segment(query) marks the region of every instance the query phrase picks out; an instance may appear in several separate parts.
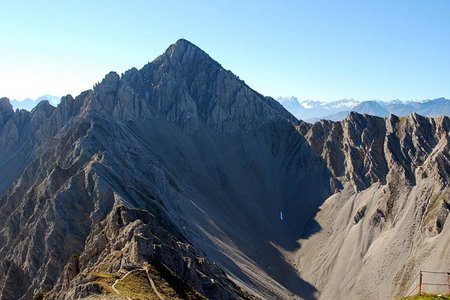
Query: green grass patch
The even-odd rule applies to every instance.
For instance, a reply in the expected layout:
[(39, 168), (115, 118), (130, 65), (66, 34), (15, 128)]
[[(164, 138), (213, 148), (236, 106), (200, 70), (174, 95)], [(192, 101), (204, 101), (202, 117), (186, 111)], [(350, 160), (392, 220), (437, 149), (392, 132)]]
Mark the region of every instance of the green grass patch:
[(109, 296), (119, 296), (124, 299), (129, 298), (135, 300), (160, 300), (154, 291), (145, 270), (147, 270), (149, 276), (155, 284), (156, 290), (167, 299), (176, 300), (207, 300), (204, 296), (187, 284), (171, 270), (161, 263), (156, 262), (155, 264), (144, 263), (144, 269), (137, 269), (125, 275), (122, 273), (121, 275), (95, 271), (84, 274), (90, 276), (92, 279), (91, 283), (100, 287), (104, 291), (103, 299), (108, 299)]
[(157, 300), (159, 299), (153, 290), (148, 280), (146, 272), (142, 270), (135, 270), (120, 280), (114, 287), (119, 291), (121, 296), (131, 298), (137, 300)]
[(114, 293), (114, 292), (111, 287), (114, 283), (117, 278), (112, 274), (104, 272), (97, 272), (93, 271), (95, 272), (91, 272), (88, 274), (94, 278), (92, 279), (94, 279), (92, 283), (97, 285), (106, 293)]
[(43, 292), (38, 292), (33, 295), (33, 300), (44, 300), (45, 298), (45, 293)]

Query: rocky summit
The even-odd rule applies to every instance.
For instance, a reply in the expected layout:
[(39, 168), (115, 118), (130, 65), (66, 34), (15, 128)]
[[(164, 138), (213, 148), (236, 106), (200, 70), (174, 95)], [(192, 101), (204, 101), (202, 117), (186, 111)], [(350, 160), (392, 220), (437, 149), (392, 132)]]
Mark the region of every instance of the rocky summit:
[(450, 267), (450, 225), (446, 221), (450, 208), (449, 192), (450, 168), (449, 138), (450, 122), (448, 117), (429, 118), (414, 114), (400, 118), (393, 115), (384, 118), (351, 113), (341, 122), (323, 121), (311, 124), (297, 120), (276, 101), (257, 93), (196, 46), (185, 40), (179, 40), (153, 61), (139, 70), (134, 68), (121, 75), (111, 72), (98, 84), (74, 98), (67, 94), (56, 108), (44, 101), (31, 111), (13, 110), (7, 98), (0, 100), (0, 299), (376, 299), (387, 299), (403, 295), (413, 283), (419, 270), (449, 271)]

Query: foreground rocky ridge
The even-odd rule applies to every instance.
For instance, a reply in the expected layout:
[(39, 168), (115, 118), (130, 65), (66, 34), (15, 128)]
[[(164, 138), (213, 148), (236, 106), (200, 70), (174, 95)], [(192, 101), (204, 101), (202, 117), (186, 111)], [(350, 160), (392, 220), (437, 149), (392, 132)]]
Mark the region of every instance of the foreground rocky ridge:
[[(357, 191), (364, 190), (377, 181), (385, 185), (390, 174), (397, 173), (408, 185), (415, 185), (417, 175), (421, 177), (427, 177), (428, 172), (438, 182), (445, 185), (450, 175), (447, 162), (448, 152), (448, 135), (450, 124), (448, 117), (428, 118), (415, 114), (400, 119), (393, 115), (385, 119), (351, 112), (343, 122), (321, 121), (313, 124), (306, 134), (307, 139), (315, 153), (326, 160), (328, 168), (332, 174), (332, 178), (340, 183), (351, 182)], [(415, 174), (416, 169), (420, 174)]]
[[(0, 200), (0, 255), (5, 258), (0, 262), (0, 299), (28, 299), (41, 290), (48, 298), (63, 299), (103, 296), (125, 298), (123, 284), (139, 274), (157, 278), (160, 272), (171, 274), (165, 282), (174, 288), (165, 297), (227, 299), (250, 298), (224, 275), (221, 269), (244, 289), (262, 298), (346, 298), (372, 297), (377, 292), (389, 298), (406, 290), (415, 271), (424, 266), (445, 270), (448, 255), (445, 251), (448, 209), (449, 147), (449, 119), (445, 117), (432, 119), (413, 114), (403, 119), (392, 116), (385, 119), (352, 113), (342, 122), (323, 121), (313, 124), (297, 121), (274, 100), (259, 95), (190, 42), (180, 40), (154, 61), (140, 70), (133, 69), (120, 76), (112, 72), (92, 89), (76, 97), (66, 96), (56, 108), (44, 102), (30, 112), (12, 112), (7, 100), (0, 101), (0, 163), (5, 171), (0, 173), (4, 196)], [(353, 274), (344, 282), (341, 274)]]

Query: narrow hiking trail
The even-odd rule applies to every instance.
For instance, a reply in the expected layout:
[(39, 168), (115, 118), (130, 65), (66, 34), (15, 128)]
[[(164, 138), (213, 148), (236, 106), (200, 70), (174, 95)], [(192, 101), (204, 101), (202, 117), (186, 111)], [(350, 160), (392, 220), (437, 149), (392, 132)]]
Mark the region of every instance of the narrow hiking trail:
[(153, 280), (152, 280), (148, 271), (148, 267), (146, 266), (144, 266), (143, 270), (145, 270), (147, 277), (148, 280), (153, 290), (160, 300), (165, 300), (165, 298), (158, 292), (155, 284)]
[[(111, 287), (115, 293), (119, 295), (120, 296), (122, 296), (119, 290), (117, 290), (115, 286), (116, 286), (116, 285), (119, 281), (124, 279), (131, 274), (134, 270), (132, 270), (125, 274), (125, 276), (119, 279), (116, 279), (114, 283)], [(129, 297), (126, 297), (127, 300), (133, 300)]]
[[(145, 271), (149, 283), (153, 291), (160, 300), (165, 300), (164, 296), (163, 295), (159, 293), (153, 280), (152, 280), (148, 271), (148, 267), (143, 267), (145, 268), (133, 270), (126, 273), (122, 278), (118, 279), (116, 279), (114, 283), (111, 287), (114, 292), (120, 296), (122, 296), (119, 290), (115, 287), (119, 282), (123, 280), (134, 272), (139, 271)], [(128, 300), (133, 300), (129, 297), (124, 297)]]

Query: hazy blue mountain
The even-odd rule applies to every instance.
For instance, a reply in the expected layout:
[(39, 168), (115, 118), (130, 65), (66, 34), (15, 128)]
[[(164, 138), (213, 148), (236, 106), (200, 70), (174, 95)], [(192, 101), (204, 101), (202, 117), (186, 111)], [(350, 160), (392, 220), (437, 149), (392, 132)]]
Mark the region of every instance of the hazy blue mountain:
[[(337, 113), (331, 115), (323, 116), (321, 119), (336, 121), (340, 121), (344, 119), (351, 111), (357, 112), (361, 114), (365, 114), (382, 117), (386, 117), (390, 115), (390, 112), (385, 108), (377, 101), (364, 101), (359, 104), (353, 108), (349, 110), (344, 110)], [(317, 121), (312, 119), (308, 119), (308, 121)]]
[(316, 101), (310, 100), (300, 101), (295, 97), (289, 97), (285, 98), (279, 97), (277, 100), (290, 112), (299, 119), (304, 120), (316, 119), (318, 120), (322, 117), (326, 115), (330, 115), (338, 113), (342, 111), (347, 111), (361, 103), (352, 99), (345, 99), (329, 102)]
[(35, 99), (31, 99), (29, 98), (22, 100), (11, 100), (11, 105), (13, 106), (14, 110), (19, 109), (24, 109), (30, 111), (40, 102), (44, 100), (48, 100), (51, 105), (55, 106), (59, 104), (61, 98), (56, 96), (48, 95), (44, 95)]
[(443, 98), (438, 98), (438, 99), (415, 102), (412, 101), (401, 103), (396, 102), (392, 103), (387, 103), (385, 106), (386, 109), (393, 114), (401, 116), (409, 114), (415, 112), (421, 115), (432, 117), (446, 115), (450, 115), (450, 100)]
[(363, 114), (367, 114), (372, 115), (384, 117), (388, 116), (390, 113), (379, 104), (378, 102), (374, 101), (366, 101), (361, 103), (352, 109), (353, 110)]
[(315, 122), (321, 119), (336, 121), (341, 121), (352, 111), (362, 114), (367, 114), (382, 117), (386, 117), (391, 114), (399, 116), (405, 116), (414, 113), (429, 117), (446, 116), (450, 116), (450, 100), (445, 98), (440, 98), (431, 100), (415, 101), (402, 101), (398, 100), (386, 101), (375, 100), (365, 101), (358, 101), (351, 99), (345, 99), (337, 101), (328, 102), (312, 101), (300, 101), (294, 97), (288, 98), (278, 98), (277, 100), (290, 112), (299, 119), (311, 122)]
[(285, 108), (295, 116), (298, 118), (298, 116), (301, 116), (308, 113), (307, 111), (308, 109), (303, 106), (298, 100), (296, 97), (289, 97), (287, 98), (279, 98), (278, 100), (283, 106)]

